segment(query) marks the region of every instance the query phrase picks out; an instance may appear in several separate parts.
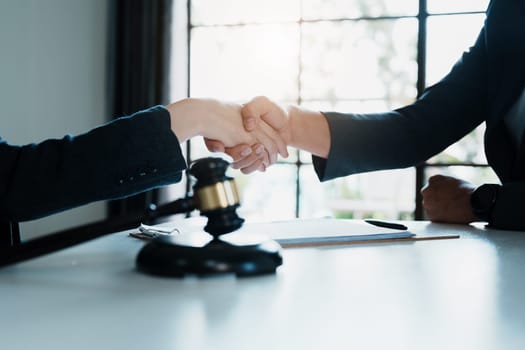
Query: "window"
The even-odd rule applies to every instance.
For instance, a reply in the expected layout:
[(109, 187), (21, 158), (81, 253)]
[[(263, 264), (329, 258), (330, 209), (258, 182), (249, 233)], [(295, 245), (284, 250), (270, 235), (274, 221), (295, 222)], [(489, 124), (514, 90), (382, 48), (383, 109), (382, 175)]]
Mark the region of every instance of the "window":
[[(187, 76), (187, 94), (193, 97), (211, 97), (243, 103), (256, 95), (266, 95), (283, 104), (292, 103), (322, 111), (361, 112), (381, 112), (412, 103), (426, 86), (434, 83), (447, 73), (457, 58), (474, 42), (483, 22), (488, 0), (449, 1), (439, 0), (224, 0), (188, 0), (178, 2), (174, 11), (187, 10), (187, 26), (176, 28), (174, 37), (184, 37), (183, 43), (187, 46), (187, 58), (174, 58), (174, 65), (179, 65), (180, 76)], [(241, 216), (255, 220), (273, 220), (303, 217), (333, 216), (350, 218), (371, 217), (398, 219), (422, 219), (422, 213), (417, 193), (428, 177), (437, 172), (451, 174), (478, 183), (494, 180), (495, 176), (486, 165), (482, 147), (482, 127), (417, 168), (367, 173), (320, 183), (315, 175), (309, 154), (293, 150), (288, 159), (282, 159), (264, 173), (245, 175), (232, 170), (242, 196)], [(202, 141), (192, 141), (188, 153), (190, 160), (209, 155)]]

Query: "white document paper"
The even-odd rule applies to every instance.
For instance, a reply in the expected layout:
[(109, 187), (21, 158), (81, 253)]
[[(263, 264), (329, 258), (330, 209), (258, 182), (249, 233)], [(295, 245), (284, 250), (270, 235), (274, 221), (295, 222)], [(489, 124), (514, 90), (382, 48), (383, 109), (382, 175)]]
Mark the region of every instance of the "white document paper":
[(383, 240), (405, 238), (412, 238), (414, 234), (406, 230), (400, 230), (378, 227), (360, 220), (354, 220), (327, 218), (321, 218), (317, 219), (296, 219), (263, 223), (246, 223), (239, 231), (249, 234), (251, 233), (265, 235), (275, 240), (283, 245), (306, 244), (340, 243), (356, 241), (379, 240)]

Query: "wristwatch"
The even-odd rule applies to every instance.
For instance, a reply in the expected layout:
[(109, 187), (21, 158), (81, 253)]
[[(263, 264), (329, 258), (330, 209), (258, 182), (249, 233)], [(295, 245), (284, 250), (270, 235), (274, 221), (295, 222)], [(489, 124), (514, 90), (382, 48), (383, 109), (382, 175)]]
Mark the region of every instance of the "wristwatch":
[(474, 214), (480, 219), (484, 221), (491, 222), (493, 209), (497, 199), (500, 186), (496, 184), (484, 184), (475, 189), (470, 198), (471, 206)]

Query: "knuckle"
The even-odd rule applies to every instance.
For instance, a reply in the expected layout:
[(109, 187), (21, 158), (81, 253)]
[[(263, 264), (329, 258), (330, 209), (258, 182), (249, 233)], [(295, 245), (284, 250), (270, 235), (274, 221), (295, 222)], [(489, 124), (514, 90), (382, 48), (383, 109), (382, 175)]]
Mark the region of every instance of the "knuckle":
[(430, 184), (434, 183), (438, 183), (444, 180), (446, 176), (439, 174), (436, 175), (432, 175), (429, 179), (428, 181)]

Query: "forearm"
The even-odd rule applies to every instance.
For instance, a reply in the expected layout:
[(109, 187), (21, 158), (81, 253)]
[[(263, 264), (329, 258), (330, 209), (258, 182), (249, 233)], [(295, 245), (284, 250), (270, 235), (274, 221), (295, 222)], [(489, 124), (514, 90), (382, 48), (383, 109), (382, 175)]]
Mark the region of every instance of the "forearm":
[(328, 122), (323, 114), (319, 112), (306, 110), (292, 105), (288, 110), (290, 121), (291, 136), (290, 138), (289, 145), (311, 153), (316, 156), (324, 158), (328, 156), (330, 150), (331, 138)]
[(145, 190), (179, 181), (181, 177), (181, 172), (186, 166), (177, 138), (170, 129), (170, 118), (165, 108), (157, 107), (126, 118), (122, 118), (81, 135), (74, 137), (69, 136), (59, 140), (49, 140), (38, 144), (23, 146), (11, 146), (4, 143), (0, 145), (0, 155), (3, 166), (0, 172), (0, 217), (18, 221), (30, 220), (94, 201), (118, 198), (131, 195)]
[(314, 168), (322, 181), (357, 173), (413, 166), (440, 152), (470, 132), (487, 118), (487, 79), (484, 29), (482, 30), (475, 45), (461, 57), (449, 74), (438, 83), (431, 87), (414, 103), (398, 110), (382, 113), (363, 114), (349, 113), (325, 113), (329, 124), (331, 139), (330, 151), (327, 158), (313, 158)]

